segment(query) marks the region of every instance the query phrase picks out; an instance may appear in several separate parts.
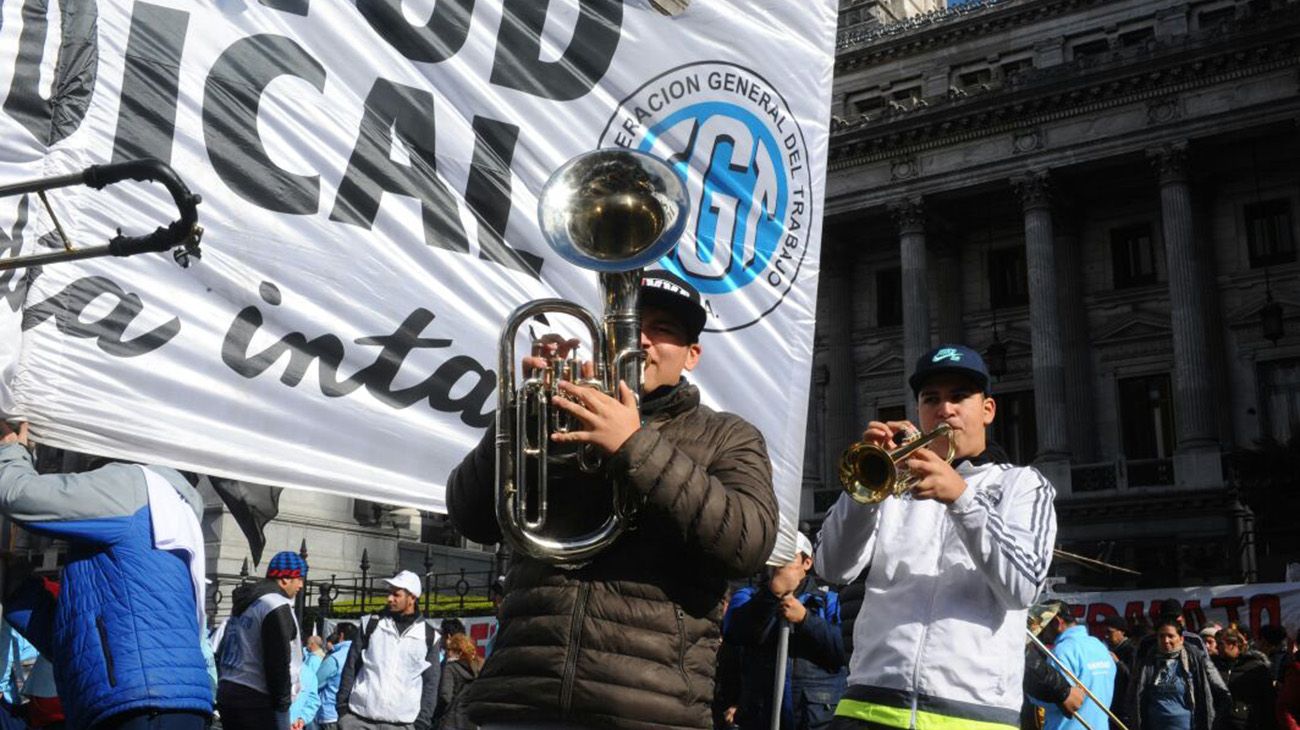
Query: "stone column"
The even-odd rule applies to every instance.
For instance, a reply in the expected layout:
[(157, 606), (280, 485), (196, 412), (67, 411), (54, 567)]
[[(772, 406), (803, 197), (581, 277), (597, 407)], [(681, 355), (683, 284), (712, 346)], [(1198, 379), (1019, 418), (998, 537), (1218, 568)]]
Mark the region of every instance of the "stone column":
[(863, 431), (855, 421), (856, 380), (851, 341), (853, 294), (854, 290), (851, 249), (837, 244), (823, 255), (823, 265), (819, 285), (819, 296), (822, 305), (819, 320), (823, 325), (826, 373), (825, 392), (825, 441), (822, 452), (825, 463), (823, 473), (831, 486), (836, 478), (838, 454)]
[(904, 380), (901, 386), (904, 390), (909, 417), (915, 420), (915, 400), (907, 383), (917, 360), (931, 347), (929, 305), (927, 251), (923, 202), (920, 195), (897, 201), (890, 207), (899, 228), (901, 273), (903, 296), (903, 336)]
[(1091, 462), (1098, 458), (1097, 428), (1092, 387), (1091, 351), (1089, 344), (1087, 315), (1083, 297), (1084, 288), (1079, 241), (1079, 218), (1075, 215), (1062, 215), (1058, 205), (1057, 216), (1061, 224), (1054, 226), (1058, 288), (1058, 304), (1061, 316), (1061, 336), (1064, 353), (1064, 373), (1066, 393), (1068, 432), (1072, 456), (1078, 462)]
[(1175, 477), (1179, 486), (1214, 486), (1222, 483), (1215, 415), (1217, 398), (1214, 392), (1207, 307), (1209, 299), (1200, 288), (1206, 279), (1201, 269), (1203, 263), (1197, 255), (1194, 227), (1194, 215), (1189, 177), (1186, 143), (1178, 143), (1151, 150), (1149, 155), (1159, 174), (1163, 238), (1167, 258), (1173, 346), (1172, 359), (1177, 449), (1175, 455)]
[(939, 343), (965, 343), (965, 334), (963, 328), (963, 286), (964, 272), (961, 265), (962, 248), (956, 239), (949, 239), (938, 247), (936, 259), (936, 275), (938, 289), (936, 299), (938, 313), (937, 334)]
[(1047, 173), (1036, 173), (1012, 180), (1023, 206), (1029, 295), (1032, 361), (1039, 453), (1036, 462), (1040, 467), (1050, 463), (1053, 473), (1048, 475), (1060, 492), (1068, 493), (1068, 461), (1070, 456), (1060, 311), (1057, 297), (1059, 288), (1054, 246), (1053, 222)]

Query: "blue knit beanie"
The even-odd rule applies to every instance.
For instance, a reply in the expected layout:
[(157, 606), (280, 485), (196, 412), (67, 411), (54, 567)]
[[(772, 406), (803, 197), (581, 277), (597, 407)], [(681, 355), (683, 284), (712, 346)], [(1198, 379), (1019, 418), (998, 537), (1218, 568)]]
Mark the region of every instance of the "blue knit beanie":
[(271, 579), (288, 578), (307, 578), (308, 568), (306, 561), (298, 554), (291, 551), (280, 551), (269, 562), (266, 576)]

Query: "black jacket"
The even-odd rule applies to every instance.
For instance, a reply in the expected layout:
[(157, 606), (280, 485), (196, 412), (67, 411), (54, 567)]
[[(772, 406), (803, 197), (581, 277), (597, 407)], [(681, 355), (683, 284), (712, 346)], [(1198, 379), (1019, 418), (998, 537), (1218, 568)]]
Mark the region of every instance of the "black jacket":
[(439, 685), (438, 718), (436, 726), (439, 730), (474, 730), (477, 726), (469, 719), (463, 698), (463, 692), (478, 674), (466, 663), (458, 660), (448, 660), (442, 669)]
[[(700, 404), (697, 388), (683, 383), (660, 398), (648, 398), (641, 409), (644, 423), (607, 462), (601, 475), (572, 470), (551, 485), (552, 514), (580, 520), (607, 496), (611, 480), (624, 480), (643, 501), (631, 529), (586, 565), (568, 570), (516, 555), (511, 561), (494, 646), (481, 673), (465, 692), (471, 718), (477, 722), (562, 721), (629, 730), (710, 729), (710, 710), (727, 578), (743, 578), (761, 569), (772, 549), (777, 530), (777, 508), (766, 449), (759, 431), (736, 415), (716, 412)], [(502, 539), (494, 509), (494, 433), (492, 429), (449, 477), (448, 512), (456, 528), (470, 540), (488, 545)]]

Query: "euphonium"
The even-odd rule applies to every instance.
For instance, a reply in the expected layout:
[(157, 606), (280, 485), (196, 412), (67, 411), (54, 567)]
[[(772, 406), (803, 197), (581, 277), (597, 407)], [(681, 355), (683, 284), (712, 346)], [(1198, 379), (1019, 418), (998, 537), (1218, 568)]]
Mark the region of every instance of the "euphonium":
[[(926, 435), (918, 435), (893, 451), (889, 451), (878, 445), (864, 441), (856, 442), (842, 453), (839, 463), (839, 473), (842, 486), (852, 499), (863, 504), (876, 504), (891, 496), (902, 496), (912, 489), (914, 479), (901, 464), (916, 450), (926, 446), (936, 439), (950, 434), (952, 429), (945, 423), (941, 423)], [(951, 463), (955, 453), (955, 446), (949, 437), (949, 446), (945, 461)]]
[[(641, 269), (670, 253), (685, 226), (688, 201), (682, 180), (667, 163), (644, 153), (618, 149), (599, 149), (571, 159), (550, 177), (539, 198), (539, 218), (544, 237), (555, 252), (577, 266), (598, 271), (604, 311), (600, 319), (578, 304), (561, 299), (540, 299), (523, 304), (511, 314), (500, 336), (496, 428), (496, 514), (505, 540), (514, 550), (553, 564), (587, 561), (613, 542), (625, 528), (635, 506), (626, 486), (614, 484), (612, 504), (596, 506), (608, 513), (598, 527), (582, 534), (558, 535), (547, 529), (549, 506), (548, 458), (551, 434), (574, 427), (568, 414), (550, 404), (561, 378), (593, 387), (614, 396), (622, 379), (639, 399), (644, 355), (641, 350), (639, 301)], [(590, 380), (583, 379), (579, 357), (551, 358), (549, 367), (515, 384), (517, 330), (529, 320), (548, 313), (566, 315), (577, 320), (587, 332), (594, 373)], [(585, 449), (580, 460), (584, 471), (596, 468)], [(533, 354), (539, 354), (539, 341), (533, 342)]]

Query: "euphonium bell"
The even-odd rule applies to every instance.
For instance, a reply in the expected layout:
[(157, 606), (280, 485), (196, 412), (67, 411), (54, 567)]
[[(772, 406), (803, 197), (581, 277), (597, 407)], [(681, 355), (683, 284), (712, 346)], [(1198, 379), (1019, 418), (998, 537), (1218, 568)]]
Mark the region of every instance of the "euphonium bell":
[[(917, 435), (893, 451), (865, 441), (856, 442), (842, 453), (839, 463), (839, 473), (842, 486), (852, 499), (863, 504), (876, 504), (891, 496), (901, 496), (912, 490), (914, 479), (903, 464), (909, 455), (940, 437), (948, 436), (952, 430), (948, 424), (942, 422), (926, 435)], [(950, 437), (946, 461), (951, 463), (955, 453), (955, 446)]]
[[(611, 544), (622, 532), (635, 509), (635, 501), (625, 485), (615, 484), (611, 504), (593, 505), (599, 512), (591, 522), (600, 525), (581, 534), (557, 534), (554, 525), (548, 525), (550, 434), (574, 427), (568, 414), (552, 406), (551, 398), (559, 395), (558, 380), (565, 379), (615, 395), (622, 379), (639, 400), (644, 356), (640, 347), (640, 269), (669, 254), (685, 226), (688, 200), (681, 177), (666, 163), (647, 154), (619, 149), (601, 149), (573, 158), (553, 174), (539, 197), (539, 219), (544, 237), (557, 255), (578, 266), (599, 272), (604, 313), (600, 319), (580, 305), (561, 299), (540, 299), (520, 305), (510, 316), (500, 337), (496, 453), (496, 511), (504, 540), (516, 551), (553, 564), (585, 562)], [(546, 368), (515, 385), (515, 371), (519, 361), (514, 348), (517, 332), (529, 320), (548, 313), (572, 316), (586, 329), (594, 372), (591, 379), (583, 379), (578, 357), (552, 358)], [(583, 470), (594, 471), (600, 462), (584, 451), (579, 461)]]

